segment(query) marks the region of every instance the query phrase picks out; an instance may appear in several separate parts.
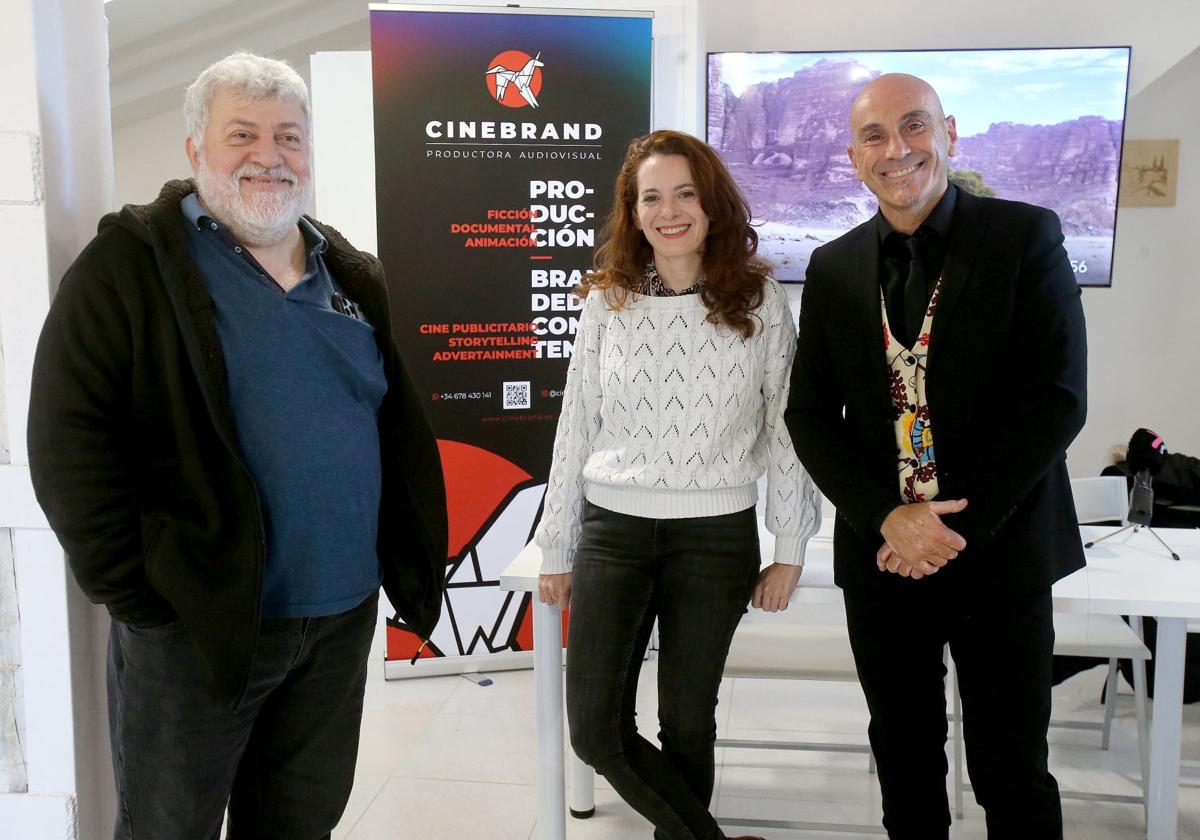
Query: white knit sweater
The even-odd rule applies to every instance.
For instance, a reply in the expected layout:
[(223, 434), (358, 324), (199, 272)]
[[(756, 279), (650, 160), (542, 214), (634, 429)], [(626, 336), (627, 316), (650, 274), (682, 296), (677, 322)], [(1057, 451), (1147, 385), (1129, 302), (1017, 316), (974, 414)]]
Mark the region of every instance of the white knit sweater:
[(580, 534), (583, 500), (613, 511), (650, 518), (683, 518), (734, 513), (756, 504), (758, 478), (768, 470), (765, 524), (776, 537), (774, 562), (802, 565), (806, 540), (820, 527), (819, 494), (798, 461), (783, 419), (796, 334), (784, 290), (773, 280), (766, 281), (762, 306), (751, 315), (756, 331), (746, 340), (735, 330), (707, 322), (707, 310), (698, 294), (671, 297), (629, 296), (623, 309), (612, 310), (603, 292), (591, 291), (583, 308), (567, 378), (542, 517), (534, 538), (543, 552), (542, 573), (569, 572)]

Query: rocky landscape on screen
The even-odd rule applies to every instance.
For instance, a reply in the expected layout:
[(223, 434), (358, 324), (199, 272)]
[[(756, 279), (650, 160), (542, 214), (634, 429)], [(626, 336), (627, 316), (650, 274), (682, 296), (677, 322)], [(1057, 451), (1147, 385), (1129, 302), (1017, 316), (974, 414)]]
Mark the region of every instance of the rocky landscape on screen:
[[(762, 239), (761, 252), (775, 264), (779, 279), (800, 281), (811, 250), (869, 218), (876, 210), (876, 200), (857, 179), (845, 152), (850, 140), (848, 117), (852, 101), (861, 88), (880, 73), (856, 61), (823, 59), (784, 78), (752, 85), (738, 97), (721, 79), (719, 63), (710, 63), (708, 85), (708, 139), (726, 161), (749, 201)], [(1092, 277), (1078, 276), (1079, 282), (1108, 282), (1122, 129), (1120, 121), (1085, 115), (1049, 126), (994, 122), (982, 133), (959, 137), (959, 152), (951, 161), (951, 171), (973, 170), (997, 196), (1053, 208), (1061, 218), (1071, 259), (1084, 260)]]

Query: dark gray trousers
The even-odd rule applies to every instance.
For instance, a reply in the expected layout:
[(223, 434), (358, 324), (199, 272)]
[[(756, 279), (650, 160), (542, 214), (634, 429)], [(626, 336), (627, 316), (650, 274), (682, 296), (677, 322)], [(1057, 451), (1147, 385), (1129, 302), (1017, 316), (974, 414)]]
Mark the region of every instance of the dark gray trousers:
[(228, 807), (228, 840), (320, 840), (328, 837), (343, 813), (352, 785), (358, 746), (368, 655), (376, 623), (378, 598), (375, 594), (360, 605), (341, 614), (320, 618), (264, 619), (243, 704), (235, 711), (214, 701), (199, 676), (193, 646), (180, 621), (146, 630), (112, 622), (108, 663), (109, 717), (118, 800), (115, 840), (216, 840)]
[[(587, 503), (573, 570), (566, 684), (567, 713), (572, 746), (579, 757), (607, 779), (614, 789), (654, 826), (657, 840), (716, 840), (723, 836), (708, 809), (714, 786), (715, 711), (719, 685), (732, 636), (752, 596), (760, 565), (757, 523), (753, 507), (735, 514), (681, 519), (649, 519), (612, 512)], [(655, 617), (659, 626), (658, 692), (660, 749), (639, 734), (635, 719), (636, 691), (644, 654)]]

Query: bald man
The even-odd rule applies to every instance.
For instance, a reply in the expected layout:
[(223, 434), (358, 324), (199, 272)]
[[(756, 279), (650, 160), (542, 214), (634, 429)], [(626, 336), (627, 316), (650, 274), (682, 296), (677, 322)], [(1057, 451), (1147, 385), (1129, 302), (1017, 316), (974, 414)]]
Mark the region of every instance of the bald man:
[(1047, 769), (1046, 729), (1049, 721), (1053, 632), (1050, 591), (1051, 583), (1084, 565), (1064, 454), (1085, 419), (1086, 347), (1082, 306), (1057, 217), (1046, 208), (974, 195), (948, 182), (958, 131), (932, 87), (916, 77), (893, 74), (878, 77), (863, 89), (852, 106), (850, 157), (858, 177), (879, 200), (876, 216), (814, 252), (808, 268), (786, 421), (803, 464), (836, 507), (835, 578), (844, 591), (851, 641), (871, 716), (869, 731), (883, 793), (884, 826), (893, 840), (947, 838), (950, 821), (946, 788), (943, 648), (949, 643), (963, 697), (967, 760), (975, 795), (986, 812), (989, 838), (1062, 838), (1058, 785)]

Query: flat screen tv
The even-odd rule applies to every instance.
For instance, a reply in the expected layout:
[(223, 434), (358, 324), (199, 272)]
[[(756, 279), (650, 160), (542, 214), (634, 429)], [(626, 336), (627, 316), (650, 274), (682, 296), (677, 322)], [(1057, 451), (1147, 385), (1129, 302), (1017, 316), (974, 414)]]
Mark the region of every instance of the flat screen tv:
[(882, 73), (903, 72), (923, 77), (937, 89), (947, 114), (956, 116), (959, 154), (950, 159), (952, 181), (974, 192), (1040, 205), (1055, 210), (1062, 221), (1066, 248), (1080, 286), (1110, 286), (1130, 47), (844, 52), (709, 53), (707, 69), (707, 140), (721, 154), (750, 203), (760, 237), (760, 254), (771, 262), (778, 280), (802, 283), (811, 251), (873, 216), (877, 206), (873, 195), (859, 182), (845, 151), (850, 143), (849, 112), (854, 97), (865, 84)]

